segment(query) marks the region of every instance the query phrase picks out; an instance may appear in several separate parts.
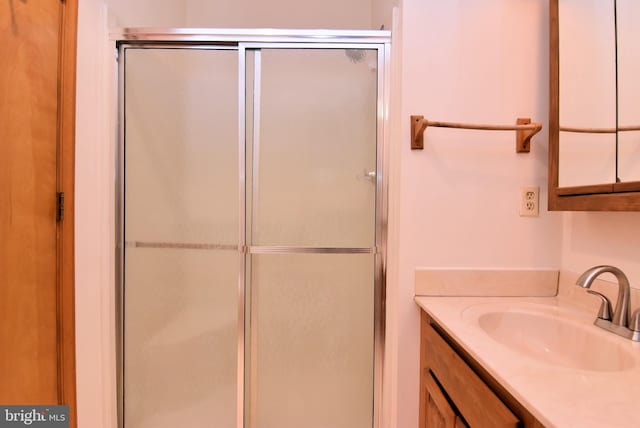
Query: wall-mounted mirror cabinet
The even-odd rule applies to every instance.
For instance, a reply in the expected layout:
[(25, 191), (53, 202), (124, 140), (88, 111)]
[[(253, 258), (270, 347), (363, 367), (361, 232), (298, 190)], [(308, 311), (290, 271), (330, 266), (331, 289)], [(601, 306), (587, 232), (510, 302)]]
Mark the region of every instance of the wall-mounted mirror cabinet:
[(640, 0), (550, 0), (550, 117), (549, 210), (619, 211), (640, 209), (640, 24)]

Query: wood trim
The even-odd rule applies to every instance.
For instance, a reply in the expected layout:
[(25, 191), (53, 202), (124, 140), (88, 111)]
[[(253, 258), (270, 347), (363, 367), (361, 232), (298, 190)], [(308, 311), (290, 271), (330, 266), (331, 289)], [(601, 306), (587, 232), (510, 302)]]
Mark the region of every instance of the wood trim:
[(548, 210), (555, 210), (557, 198), (556, 191), (559, 183), (558, 179), (559, 175), (559, 43), (558, 20), (559, 15), (558, 0), (549, 0), (549, 16), (550, 22), (549, 45), (549, 134), (549, 163), (548, 167), (549, 171), (548, 184)]
[(75, 281), (74, 248), (74, 215), (75, 201), (74, 194), (75, 158), (75, 110), (77, 18), (78, 0), (63, 0), (61, 4), (61, 20), (59, 72), (58, 141), (58, 191), (65, 193), (65, 212), (64, 219), (58, 223), (58, 352), (59, 402), (69, 406), (70, 427), (75, 428), (77, 424), (75, 360), (75, 300), (74, 285)]
[[(549, 158), (548, 211), (640, 211), (640, 187), (633, 183), (613, 183), (605, 185), (599, 189), (594, 186), (577, 186), (569, 188), (559, 188), (559, 136), (560, 132), (559, 119), (559, 15), (558, 0), (549, 0), (549, 15), (550, 19), (549, 36), (549, 89)], [(626, 127), (620, 130), (629, 131), (635, 129), (635, 127)]]
[(556, 194), (553, 200), (554, 206), (549, 208), (550, 210), (571, 211), (640, 211), (640, 192), (623, 192), (619, 193), (596, 194), (580, 195), (570, 195), (564, 196)]
[(429, 321), (428, 317), (424, 311), (421, 311), (420, 324), (420, 364), (419, 379), (420, 383), (419, 402), (419, 428), (423, 428), (426, 427), (426, 414), (427, 410), (426, 406), (427, 402), (427, 391), (424, 385), (424, 379), (426, 376), (430, 376), (427, 366), (426, 359), (427, 345), (422, 332), (426, 328), (428, 328)]
[(614, 191), (613, 184), (597, 184), (595, 185), (580, 186), (566, 187), (560, 187), (556, 189), (557, 194), (558, 196), (579, 195), (597, 194), (606, 193), (611, 193)]
[(628, 182), (614, 183), (613, 186), (613, 191), (616, 192), (635, 192), (640, 191), (640, 181), (631, 181), (633, 182)]

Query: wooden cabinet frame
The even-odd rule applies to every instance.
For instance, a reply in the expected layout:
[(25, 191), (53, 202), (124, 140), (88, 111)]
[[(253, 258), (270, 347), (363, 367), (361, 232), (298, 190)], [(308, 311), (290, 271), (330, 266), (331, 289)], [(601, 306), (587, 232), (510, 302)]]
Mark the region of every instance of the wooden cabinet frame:
[(550, 31), (549, 46), (550, 58), (549, 129), (549, 162), (548, 207), (549, 211), (640, 211), (640, 182), (612, 183), (584, 186), (567, 187), (563, 188), (559, 187), (559, 136), (560, 132), (559, 111), (559, 0), (549, 0)]
[(58, 395), (60, 403), (69, 405), (70, 427), (77, 427), (76, 397), (75, 354), (75, 295), (74, 291), (75, 277), (74, 250), (74, 219), (75, 204), (74, 195), (75, 160), (76, 50), (78, 0), (61, 0), (61, 40), (59, 64), (58, 129), (58, 170), (57, 174), (58, 192), (64, 192), (64, 218), (57, 223), (58, 235), (57, 321), (58, 341)]

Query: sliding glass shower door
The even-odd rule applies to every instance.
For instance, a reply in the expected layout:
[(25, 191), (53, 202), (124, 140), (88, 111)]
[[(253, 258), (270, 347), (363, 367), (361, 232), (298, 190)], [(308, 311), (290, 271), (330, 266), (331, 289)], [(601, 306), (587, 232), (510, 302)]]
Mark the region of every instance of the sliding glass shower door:
[(376, 221), (376, 147), (377, 51), (361, 49), (280, 49), (270, 48), (248, 52), (249, 99), (248, 120), (251, 127), (248, 149), (248, 205), (247, 237), (250, 259), (247, 292), (248, 304), (247, 383), (246, 426), (254, 428), (304, 427), (309, 428), (344, 428), (371, 427), (373, 419), (374, 295)]
[(238, 63), (236, 50), (161, 49), (127, 49), (125, 74), (124, 205), (124, 356), (124, 425), (129, 428), (236, 427), (237, 381), (237, 296), (240, 261), (238, 253), (238, 233), (240, 218), (238, 210)]
[(204, 427), (227, 428), (370, 428), (376, 426), (374, 404), (379, 400), (382, 278), (382, 212), (380, 71), (383, 53), (381, 45), (312, 43), (163, 44), (155, 42), (120, 45), (122, 143), (120, 157), (120, 319), (120, 422), (125, 428)]

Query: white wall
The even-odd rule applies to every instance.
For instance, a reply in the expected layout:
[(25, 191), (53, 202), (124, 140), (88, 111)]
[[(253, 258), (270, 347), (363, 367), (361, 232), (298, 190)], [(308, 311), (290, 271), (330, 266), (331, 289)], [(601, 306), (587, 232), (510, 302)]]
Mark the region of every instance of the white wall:
[(79, 7), (77, 69), (75, 195), (76, 199), (75, 230), (76, 238), (75, 249), (76, 347), (77, 411), (79, 427), (115, 427), (115, 421), (115, 334), (114, 326), (115, 314), (111, 309), (114, 305), (113, 291), (114, 277), (114, 176), (113, 167), (115, 134), (114, 130), (112, 98), (116, 95), (113, 83), (113, 53), (107, 40), (107, 12), (98, 1), (81, 1)]
[(569, 212), (564, 214), (562, 257), (562, 269), (580, 273), (593, 266), (603, 264), (608, 264), (616, 266), (623, 270), (628, 277), (633, 288), (640, 289), (640, 260), (638, 256), (638, 244), (640, 240), (640, 213), (630, 212), (615, 213), (599, 212)]
[[(515, 154), (515, 133), (442, 129), (426, 129), (424, 151), (410, 151), (409, 146), (409, 115), (419, 113), (432, 120), (486, 123), (515, 123), (516, 117), (529, 117), (546, 125), (548, 118), (548, 2), (502, 0), (445, 2), (434, 0), (404, 0), (402, 4), (402, 48), (401, 133), (393, 143), (400, 158), (399, 192), (400, 198), (396, 221), (399, 243), (397, 276), (390, 279), (389, 287), (396, 290), (397, 334), (397, 373), (395, 423), (391, 426), (404, 427), (418, 426), (419, 310), (413, 301), (414, 269), (421, 266), (444, 267), (550, 267), (559, 268), (561, 245), (561, 214), (546, 212), (547, 162), (547, 128), (533, 138), (531, 154)], [(520, 187), (529, 185), (540, 186), (540, 218), (518, 217)]]
[(579, 273), (596, 264), (614, 264), (626, 272), (633, 286), (640, 287), (640, 262), (636, 256), (640, 237), (640, 213), (546, 213), (546, 196), (543, 189), (540, 219), (518, 218), (516, 212), (518, 187), (527, 183), (547, 187), (547, 130), (535, 138), (530, 155), (511, 154), (512, 136), (427, 128), (423, 153), (408, 150), (409, 114), (422, 114), (434, 120), (507, 123), (515, 115), (530, 115), (546, 125), (548, 113), (547, 2), (494, 0), (486, 2), (461, 1), (448, 3), (433, 1), (404, 0), (402, 14), (402, 131), (398, 141), (401, 166), (399, 216), (395, 223), (399, 230), (398, 276), (391, 277), (390, 289), (398, 291), (394, 302), (397, 312), (397, 351), (395, 355), (398, 377), (395, 386), (394, 427), (416, 426), (418, 403), (418, 312), (411, 300), (413, 288), (413, 271), (416, 266), (503, 267), (554, 267)]

